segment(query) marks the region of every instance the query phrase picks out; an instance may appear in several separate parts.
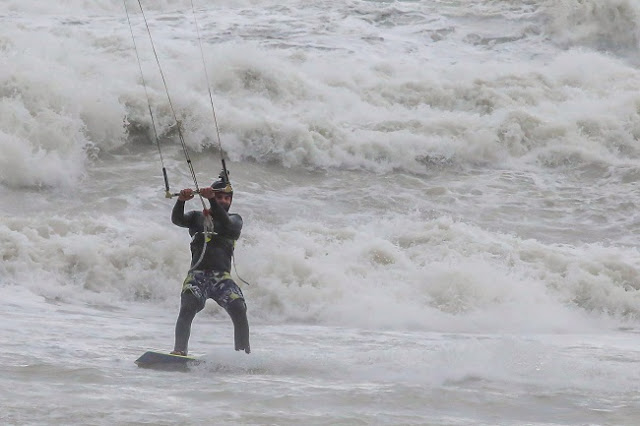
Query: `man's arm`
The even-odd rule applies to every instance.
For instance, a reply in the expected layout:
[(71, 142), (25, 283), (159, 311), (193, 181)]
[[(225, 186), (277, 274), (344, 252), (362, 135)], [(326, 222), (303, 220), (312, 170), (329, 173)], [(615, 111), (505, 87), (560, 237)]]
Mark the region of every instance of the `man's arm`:
[(191, 189), (182, 189), (172, 210), (171, 220), (173, 224), (177, 225), (182, 227), (189, 228), (191, 224), (192, 216), (191, 212), (185, 215), (184, 212), (185, 201), (192, 199), (194, 195)]
[(210, 211), (213, 219), (219, 221), (223, 226), (227, 227), (231, 224), (228, 212), (220, 205), (218, 203), (215, 198), (210, 198), (209, 200), (211, 207)]
[(221, 225), (221, 229), (216, 228), (216, 231), (221, 235), (236, 240), (240, 237), (241, 230), (243, 225), (242, 217), (236, 213), (230, 214), (213, 198), (209, 199), (211, 206), (211, 215), (214, 220)]
[(221, 224), (224, 228), (231, 226), (229, 215), (225, 209), (216, 201), (215, 197), (215, 193), (213, 189), (209, 187), (201, 188), (200, 195), (209, 200), (210, 206), (210, 213), (213, 219)]

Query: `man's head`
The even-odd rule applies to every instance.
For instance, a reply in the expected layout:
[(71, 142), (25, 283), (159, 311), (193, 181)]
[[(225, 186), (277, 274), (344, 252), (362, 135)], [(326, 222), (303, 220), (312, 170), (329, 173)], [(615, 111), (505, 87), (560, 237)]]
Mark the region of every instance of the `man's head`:
[(211, 186), (213, 189), (216, 202), (220, 205), (228, 212), (231, 205), (233, 195), (233, 190), (231, 185), (228, 179), (228, 174), (225, 174), (223, 170), (220, 175), (218, 180), (214, 182)]

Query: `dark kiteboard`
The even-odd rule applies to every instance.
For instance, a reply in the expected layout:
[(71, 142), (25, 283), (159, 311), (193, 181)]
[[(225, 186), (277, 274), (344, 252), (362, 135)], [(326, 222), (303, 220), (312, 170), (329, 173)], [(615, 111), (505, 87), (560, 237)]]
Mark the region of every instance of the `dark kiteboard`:
[(203, 363), (203, 361), (193, 357), (150, 351), (146, 352), (134, 362), (139, 366), (137, 367), (164, 370), (184, 370), (196, 365)]

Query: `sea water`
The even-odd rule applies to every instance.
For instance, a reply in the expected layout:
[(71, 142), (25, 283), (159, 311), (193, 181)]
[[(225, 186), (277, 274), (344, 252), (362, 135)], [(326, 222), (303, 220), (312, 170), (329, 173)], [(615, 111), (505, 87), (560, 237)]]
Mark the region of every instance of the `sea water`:
[[(640, 6), (633, 0), (489, 1), (193, 1), (173, 0), (142, 2), (153, 45), (137, 2), (3, 0), (0, 15), (0, 308), (2, 315), (0, 365), (0, 423), (16, 425), (57, 424), (488, 425), (634, 425), (640, 423), (640, 254), (636, 246), (640, 233), (638, 178), (640, 174)], [(190, 264), (188, 232), (169, 223), (174, 200), (164, 198), (163, 163), (173, 192), (194, 186), (177, 130), (177, 117), (200, 187), (216, 180), (224, 154), (234, 188), (233, 211), (243, 215), (244, 229), (236, 247), (234, 277), (246, 295), (253, 353), (234, 352), (231, 321), (212, 300), (194, 321), (189, 353), (207, 362), (186, 373), (138, 369), (133, 361), (146, 350), (171, 351), (181, 285)], [(165, 89), (153, 51), (154, 47), (167, 85)], [(162, 161), (148, 108), (152, 109)], [(197, 198), (186, 209), (203, 209)]]

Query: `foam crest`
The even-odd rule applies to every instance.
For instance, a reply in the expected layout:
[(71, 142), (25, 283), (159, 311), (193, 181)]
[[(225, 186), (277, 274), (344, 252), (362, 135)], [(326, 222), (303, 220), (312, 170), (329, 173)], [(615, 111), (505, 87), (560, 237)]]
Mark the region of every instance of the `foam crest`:
[[(227, 147), (236, 159), (249, 158), (267, 162), (279, 162), (289, 167), (309, 166), (323, 168), (342, 167), (383, 172), (397, 169), (421, 174), (431, 163), (486, 164), (514, 164), (521, 160), (553, 166), (567, 161), (620, 163), (629, 155), (636, 156), (635, 130), (618, 119), (625, 115), (635, 122), (638, 118), (628, 95), (634, 91), (635, 71), (620, 63), (597, 54), (568, 52), (546, 65), (533, 65), (526, 72), (499, 64), (473, 65), (476, 73), (468, 74), (472, 64), (463, 63), (448, 71), (448, 76), (437, 76), (430, 71), (418, 71), (417, 63), (410, 74), (392, 64), (384, 64), (389, 74), (384, 80), (371, 68), (359, 68), (359, 82), (348, 72), (336, 75), (320, 57), (312, 61), (315, 70), (306, 75), (293, 70), (285, 63), (276, 64), (273, 58), (264, 61), (267, 65), (259, 65), (260, 54), (244, 55), (257, 63), (236, 62), (236, 57), (228, 56), (232, 68), (240, 69), (230, 77), (234, 83), (221, 86), (244, 101), (224, 117), (233, 132)], [(581, 72), (586, 64), (599, 63), (600, 74), (588, 76)], [(296, 110), (295, 119), (290, 116), (288, 106), (295, 102), (303, 107)], [(610, 80), (626, 82), (612, 91)], [(354, 69), (344, 58), (344, 66), (340, 70)]]
[(640, 42), (640, 7), (638, 3), (631, 0), (614, 0), (603, 2), (596, 0), (577, 1), (573, 0), (565, 0), (561, 1), (550, 1), (545, 4), (545, 8), (550, 20), (550, 29), (555, 38), (555, 41), (568, 46), (586, 46), (606, 51), (611, 51), (623, 54), (631, 54), (636, 53)]
[[(377, 221), (352, 228), (327, 229), (294, 222), (275, 233), (263, 229), (249, 237), (253, 242), (238, 249), (237, 259), (241, 273), (255, 285), (248, 289), (253, 315), (283, 321), (310, 321), (324, 324), (369, 327), (474, 332), (490, 330), (498, 332), (575, 332), (578, 328), (587, 331), (599, 327), (594, 317), (608, 316), (631, 319), (640, 313), (640, 304), (627, 298), (626, 287), (634, 281), (635, 269), (625, 266), (625, 261), (610, 263), (622, 250), (588, 246), (579, 248), (547, 245), (534, 241), (489, 232), (444, 218), (425, 223), (413, 222), (410, 227), (405, 220), (386, 217), (384, 221)], [(252, 259), (250, 271), (242, 271), (246, 259)]]
[[(639, 121), (630, 93), (637, 92), (636, 72), (622, 61), (596, 53), (571, 50), (559, 54), (535, 39), (504, 41), (504, 47), (491, 47), (500, 55), (486, 57), (486, 45), (466, 45), (459, 56), (438, 58), (455, 39), (425, 45), (420, 38), (410, 40), (376, 20), (342, 22), (329, 13), (335, 32), (304, 26), (306, 37), (284, 29), (271, 8), (253, 12), (250, 19), (263, 25), (262, 30), (242, 31), (236, 27), (247, 19), (240, 9), (225, 9), (213, 19), (204, 13), (202, 25), (207, 65), (225, 149), (233, 160), (248, 159), (290, 167), (343, 168), (381, 173), (397, 170), (423, 174), (432, 166), (489, 165), (512, 167), (533, 163), (553, 167), (576, 162), (618, 164), (638, 156), (635, 140)], [(148, 107), (123, 11), (115, 12), (110, 17), (74, 22), (54, 16), (46, 25), (10, 26), (0, 82), (10, 101), (5, 102), (5, 113), (20, 118), (3, 124), (3, 143), (29, 171), (34, 163), (44, 163), (50, 180), (38, 172), (12, 170), (2, 179), (6, 184), (26, 186), (75, 182), (84, 174), (88, 160), (103, 151), (112, 151), (135, 141), (152, 144)], [(171, 96), (189, 148), (196, 151), (217, 146), (201, 60), (191, 19), (184, 10), (168, 9), (185, 5), (179, 2), (165, 2), (150, 14), (150, 23)], [(131, 14), (152, 108), (161, 138), (177, 145), (176, 126), (139, 14)], [(525, 43), (533, 54), (512, 64), (501, 57), (509, 51), (509, 43)], [(407, 23), (415, 31), (431, 30), (442, 25), (416, 12)], [(381, 40), (358, 39), (356, 50), (341, 37), (351, 40), (354, 27), (381, 34)], [(276, 30), (276, 41), (256, 41)], [(583, 73), (596, 62), (599, 73)], [(389, 13), (405, 17), (406, 11), (393, 9)], [(35, 41), (42, 39), (53, 40), (45, 46)], [(223, 37), (217, 26), (227, 29)]]
[(0, 131), (0, 183), (13, 187), (68, 186), (74, 183), (83, 175), (86, 158), (85, 150), (91, 146), (82, 135), (82, 121), (61, 115), (49, 110), (40, 111), (34, 115), (27, 111), (20, 99), (11, 99), (5, 98), (0, 101), (0, 127), (7, 130)]
[[(638, 291), (638, 257), (634, 250), (591, 244), (565, 245), (546, 243), (486, 229), (448, 216), (422, 214), (423, 205), (408, 213), (400, 202), (392, 212), (386, 203), (370, 205), (374, 200), (352, 199), (365, 211), (333, 215), (325, 197), (307, 194), (273, 193), (256, 188), (261, 201), (239, 192), (240, 209), (248, 224), (236, 248), (237, 273), (253, 285), (244, 288), (253, 318), (271, 323), (290, 321), (325, 325), (388, 329), (441, 330), (448, 332), (570, 332), (599, 330), (616, 321), (631, 321), (640, 314), (640, 303), (631, 296)], [(20, 285), (48, 299), (108, 303), (153, 300), (157, 303), (174, 304), (189, 261), (188, 232), (169, 223), (167, 203), (150, 203), (139, 197), (114, 196), (120, 192), (116, 183), (108, 180), (101, 189), (96, 186), (73, 204), (57, 199), (58, 213), (28, 197), (16, 211), (35, 211), (39, 213), (5, 218), (0, 224), (3, 285)], [(280, 206), (297, 206), (283, 216)], [(124, 192), (131, 190), (128, 180), (123, 177)], [(319, 217), (311, 213), (317, 209), (327, 212)], [(213, 315), (226, 315), (212, 306)], [(265, 207), (265, 195), (274, 209)]]
[[(67, 185), (76, 182), (84, 173), (87, 160), (102, 148), (108, 149), (121, 145), (123, 132), (122, 119), (124, 112), (113, 89), (118, 86), (111, 83), (101, 88), (97, 83), (100, 77), (96, 69), (96, 58), (81, 56), (82, 51), (87, 47), (67, 36), (54, 36), (46, 30), (26, 31), (16, 26), (11, 26), (11, 42), (1, 60), (0, 87), (3, 96), (1, 105), (2, 111), (2, 157), (3, 183), (16, 186)], [(41, 39), (51, 40), (50, 44), (39, 43)]]
[(0, 224), (3, 264), (2, 268), (3, 286), (18, 285), (46, 298), (71, 303), (80, 302), (116, 302), (120, 300), (163, 300), (179, 291), (183, 271), (188, 263), (187, 252), (177, 255), (173, 251), (177, 236), (150, 222), (127, 222), (108, 217), (93, 217), (81, 215), (72, 219), (61, 217), (37, 217), (9, 219)]

